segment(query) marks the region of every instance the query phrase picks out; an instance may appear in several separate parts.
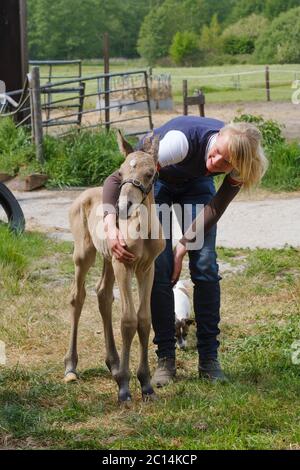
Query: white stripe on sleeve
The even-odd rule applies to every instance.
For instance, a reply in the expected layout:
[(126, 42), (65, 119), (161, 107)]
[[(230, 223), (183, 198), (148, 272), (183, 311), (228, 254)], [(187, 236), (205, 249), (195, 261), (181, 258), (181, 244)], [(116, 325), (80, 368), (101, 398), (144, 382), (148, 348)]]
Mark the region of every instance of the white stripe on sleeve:
[(159, 156), (158, 160), (161, 167), (164, 167), (181, 162), (187, 155), (189, 150), (189, 146), (187, 138), (183, 132), (176, 130), (171, 130), (166, 134), (160, 142), (159, 147)]

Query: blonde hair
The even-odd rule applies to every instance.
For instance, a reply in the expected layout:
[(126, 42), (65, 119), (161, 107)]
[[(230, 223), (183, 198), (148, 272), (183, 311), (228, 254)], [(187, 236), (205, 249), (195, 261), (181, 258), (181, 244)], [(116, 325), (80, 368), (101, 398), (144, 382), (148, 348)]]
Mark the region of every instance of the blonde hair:
[(268, 161), (261, 145), (261, 133), (257, 127), (252, 124), (245, 122), (241, 122), (237, 123), (231, 123), (222, 128), (220, 132), (222, 134), (229, 132), (230, 136), (228, 141), (229, 161), (234, 168), (233, 173), (233, 177), (239, 181), (242, 181), (244, 189), (249, 189), (260, 182), (268, 167)]

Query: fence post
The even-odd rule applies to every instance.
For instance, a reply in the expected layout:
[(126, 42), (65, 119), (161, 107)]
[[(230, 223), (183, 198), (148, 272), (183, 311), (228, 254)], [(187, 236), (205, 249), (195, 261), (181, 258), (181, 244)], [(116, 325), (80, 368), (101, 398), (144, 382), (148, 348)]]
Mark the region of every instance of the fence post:
[(108, 33), (104, 33), (104, 70), (105, 76), (104, 80), (105, 102), (105, 126), (107, 131), (111, 130), (110, 129), (110, 79), (108, 73), (109, 75), (109, 37)]
[(188, 89), (188, 84), (187, 80), (183, 80), (183, 113), (186, 117), (188, 114), (188, 107), (187, 103)]
[(149, 125), (151, 130), (153, 130), (153, 124), (152, 117), (151, 102), (151, 98), (149, 88), (147, 72), (144, 72), (144, 76), (146, 91), (147, 104), (149, 121)]
[(267, 101), (271, 101), (270, 92), (270, 75), (269, 66), (266, 66), (265, 72), (266, 84), (267, 100)]
[(40, 80), (40, 76), (39, 67), (33, 67), (30, 76), (31, 76), (30, 85), (30, 91), (32, 99), (32, 124), (34, 131), (34, 140), (36, 148), (36, 157), (40, 164), (44, 164), (43, 145), (43, 135), (42, 118), (41, 99)]

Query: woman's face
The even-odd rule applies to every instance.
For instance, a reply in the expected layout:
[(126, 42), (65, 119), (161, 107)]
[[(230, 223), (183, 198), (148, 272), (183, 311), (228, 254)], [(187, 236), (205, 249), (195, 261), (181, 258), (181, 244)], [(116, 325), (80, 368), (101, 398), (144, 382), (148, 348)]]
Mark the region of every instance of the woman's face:
[(213, 145), (208, 154), (206, 165), (207, 170), (211, 173), (228, 173), (233, 170), (233, 166), (229, 162), (228, 141), (230, 136), (228, 132), (223, 134), (218, 134), (215, 144)]

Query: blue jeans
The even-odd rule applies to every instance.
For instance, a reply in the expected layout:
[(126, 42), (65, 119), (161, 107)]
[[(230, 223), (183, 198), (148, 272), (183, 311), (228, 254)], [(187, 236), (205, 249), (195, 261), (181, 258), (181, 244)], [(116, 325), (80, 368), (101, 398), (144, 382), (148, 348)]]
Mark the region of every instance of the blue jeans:
[[(197, 344), (200, 360), (216, 358), (219, 345), (217, 338), (220, 332), (218, 326), (220, 319), (220, 282), (221, 278), (218, 273), (215, 245), (216, 239), (216, 225), (205, 235), (203, 247), (198, 250), (189, 251), (189, 268), (194, 287), (193, 301), (197, 328)], [(175, 357), (175, 322), (174, 299), (171, 281), (173, 266), (172, 234), (166, 241), (166, 248), (155, 261), (155, 274), (151, 298), (151, 308), (152, 322), (155, 334), (154, 342), (157, 346), (156, 354), (159, 358), (166, 357)], [(181, 206), (185, 204), (193, 205), (193, 213), (197, 204), (207, 204), (215, 194), (214, 182), (212, 177), (199, 177), (177, 184), (171, 184), (158, 179), (155, 184), (154, 191), (157, 208), (162, 204), (170, 206), (175, 203)]]

